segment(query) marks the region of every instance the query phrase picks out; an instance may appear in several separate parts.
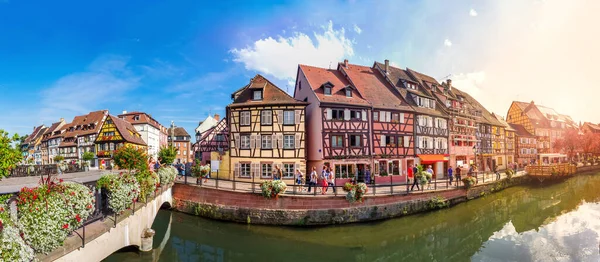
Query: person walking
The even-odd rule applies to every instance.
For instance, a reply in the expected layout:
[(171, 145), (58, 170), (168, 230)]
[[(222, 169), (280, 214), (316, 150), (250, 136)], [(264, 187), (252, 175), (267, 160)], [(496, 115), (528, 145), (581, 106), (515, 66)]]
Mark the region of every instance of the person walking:
[(412, 180), (413, 182), (414, 177), (413, 168), (412, 170), (412, 165), (409, 165), (407, 169), (407, 184), (410, 184)]
[(302, 192), (304, 188), (303, 189), (304, 180), (303, 182), (304, 178), (303, 175), (300, 171), (300, 169), (296, 169), (295, 174), (295, 181), (296, 185), (300, 185), (300, 192)]
[(322, 188), (321, 193), (324, 194), (327, 192), (328, 186), (328, 180), (330, 175), (331, 175), (330, 171), (328, 167), (325, 167), (325, 168), (322, 174), (321, 181)]
[(182, 164), (180, 160), (178, 160), (178, 163), (176, 169), (177, 167), (178, 173), (178, 179), (181, 179), (183, 177), (185, 169), (184, 165)]
[(416, 168), (417, 167), (414, 167), (413, 166), (412, 171), (414, 174), (413, 185), (412, 183), (411, 191), (413, 191), (416, 184), (417, 190), (420, 190), (419, 183), (419, 182), (416, 176), (417, 173)]
[(431, 182), (432, 180), (435, 176), (434, 172), (431, 165), (429, 165), (427, 170), (425, 171), (431, 174), (431, 178), (428, 178), (428, 188), (426, 189), (431, 189)]
[(317, 190), (316, 186), (317, 178), (317, 174), (316, 167), (313, 166), (312, 168), (312, 172), (310, 174), (308, 179), (306, 180), (310, 181), (308, 183), (308, 190), (309, 194), (311, 192), (311, 188), (314, 187), (315, 192)]
[(456, 179), (457, 183), (456, 181), (457, 187), (458, 185), (461, 180), (461, 173), (462, 168), (461, 166), (457, 166), (456, 171)]
[(366, 167), (365, 176), (365, 183), (367, 184), (371, 184), (371, 176), (370, 167), (368, 166)]
[[(328, 187), (332, 187), (334, 194), (336, 193), (335, 182), (335, 176), (331, 169), (330, 169), (328, 173), (327, 183)], [(328, 188), (327, 189), (328, 191)]]
[(494, 172), (496, 175), (496, 180), (500, 180), (500, 172), (498, 171), (498, 167), (496, 166), (494, 166)]
[(449, 166), (448, 170), (447, 173), (448, 171), (448, 176), (450, 184), (452, 184), (453, 180), (453, 171), (452, 166)]
[(151, 155), (148, 161), (148, 167), (151, 172), (153, 172), (158, 171), (154, 169), (155, 165), (155, 162), (153, 157)]

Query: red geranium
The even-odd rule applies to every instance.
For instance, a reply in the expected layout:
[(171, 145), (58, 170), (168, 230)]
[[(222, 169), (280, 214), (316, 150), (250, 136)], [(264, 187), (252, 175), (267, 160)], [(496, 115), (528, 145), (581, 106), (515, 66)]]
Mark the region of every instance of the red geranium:
[(67, 224), (65, 224), (61, 227), (64, 229), (68, 229), (69, 227), (69, 225)]
[(81, 218), (79, 214), (77, 214), (75, 218), (77, 221), (77, 222), (81, 222)]

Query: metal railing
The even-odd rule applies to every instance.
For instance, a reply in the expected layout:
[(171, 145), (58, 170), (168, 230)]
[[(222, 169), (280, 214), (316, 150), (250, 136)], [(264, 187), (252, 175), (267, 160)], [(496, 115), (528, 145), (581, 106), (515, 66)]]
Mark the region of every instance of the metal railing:
[[(452, 182), (445, 173), (444, 178), (432, 179), (424, 185), (418, 183), (414, 183), (414, 178), (407, 181), (406, 176), (391, 175), (389, 176), (375, 176), (368, 185), (368, 195), (395, 195), (402, 194), (407, 195), (412, 193), (425, 192), (431, 192), (463, 188), (464, 186), (461, 180), (454, 174)], [(177, 183), (193, 184), (211, 188), (251, 193), (261, 193), (260, 183), (270, 178), (257, 179), (258, 177), (251, 173), (250, 177), (243, 178), (229, 179), (219, 178), (218, 175), (213, 178), (206, 179), (204, 178), (200, 179), (184, 177), (176, 180)], [(335, 185), (328, 184), (327, 187), (320, 182), (313, 184), (298, 184), (296, 179), (284, 177), (283, 180), (287, 186), (287, 190), (282, 194), (289, 195), (318, 196), (324, 194), (344, 195), (343, 189), (345, 182), (352, 182), (352, 179), (335, 179)], [(473, 176), (476, 180), (476, 184), (482, 184), (494, 182), (503, 179), (507, 177), (504, 170), (497, 173), (487, 172), (474, 172)], [(468, 175), (464, 173), (460, 178), (464, 178)], [(518, 172), (523, 171), (521, 168), (515, 171)], [(514, 176), (519, 176), (516, 172)]]
[(44, 176), (57, 174), (62, 173), (68, 173), (81, 172), (85, 171), (85, 166), (78, 164), (50, 164), (46, 165), (20, 165), (11, 170), (11, 177), (16, 177), (39, 176)]

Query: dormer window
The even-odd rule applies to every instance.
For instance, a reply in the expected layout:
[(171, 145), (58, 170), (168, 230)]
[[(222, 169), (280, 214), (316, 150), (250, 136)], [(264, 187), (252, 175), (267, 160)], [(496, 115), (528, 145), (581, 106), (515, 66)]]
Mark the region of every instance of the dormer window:
[(253, 100), (258, 101), (263, 99), (263, 95), (262, 90), (256, 90), (254, 91), (253, 92)]
[(346, 92), (346, 97), (352, 97), (352, 92), (350, 88), (348, 88), (344, 91)]
[(331, 87), (329, 86), (325, 86), (324, 89), (324, 94), (327, 95), (331, 95)]
[(140, 119), (139, 115), (135, 115), (134, 117), (134, 121), (139, 121)]

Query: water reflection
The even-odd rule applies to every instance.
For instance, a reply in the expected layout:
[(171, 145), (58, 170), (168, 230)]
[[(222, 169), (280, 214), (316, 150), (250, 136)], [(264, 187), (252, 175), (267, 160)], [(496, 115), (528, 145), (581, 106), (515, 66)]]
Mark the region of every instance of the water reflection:
[[(256, 226), (251, 226), (207, 220), (179, 213), (173, 213), (171, 236), (160, 256), (160, 261), (388, 261), (599, 261), (598, 252), (600, 225), (600, 205), (596, 204), (600, 199), (600, 176), (580, 176), (559, 184), (543, 187), (516, 187), (444, 210), (374, 223), (306, 229)], [(118, 253), (110, 258), (127, 259), (130, 253)], [(164, 214), (170, 212), (162, 211), (156, 221), (161, 221)]]

